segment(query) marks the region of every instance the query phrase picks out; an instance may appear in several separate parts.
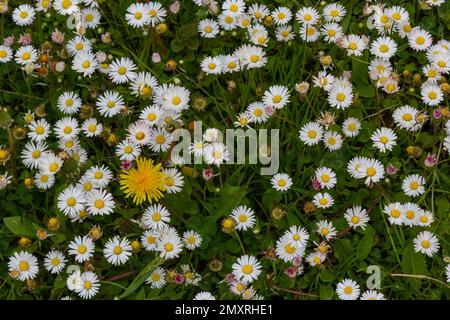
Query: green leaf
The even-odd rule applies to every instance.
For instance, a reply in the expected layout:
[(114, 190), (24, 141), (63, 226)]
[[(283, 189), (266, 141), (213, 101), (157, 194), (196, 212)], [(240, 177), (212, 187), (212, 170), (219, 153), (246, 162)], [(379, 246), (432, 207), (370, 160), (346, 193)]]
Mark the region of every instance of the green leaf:
[(363, 237), (358, 244), (357, 249), (357, 259), (362, 260), (363, 260), (367, 257), (371, 250), (373, 245), (373, 240), (374, 236), (373, 232), (369, 232), (369, 229), (367, 229), (366, 233)]
[(321, 299), (324, 300), (332, 300), (334, 297), (334, 289), (329, 286), (320, 286), (319, 293)]
[(5, 225), (14, 235), (23, 236), (30, 238), (33, 238), (35, 235), (35, 230), (31, 221), (25, 218), (19, 216), (16, 216), (12, 217), (7, 217), (3, 219), (3, 221)]
[(424, 255), (415, 252), (412, 244), (409, 244), (405, 249), (402, 256), (402, 271), (408, 274), (426, 274), (426, 264)]

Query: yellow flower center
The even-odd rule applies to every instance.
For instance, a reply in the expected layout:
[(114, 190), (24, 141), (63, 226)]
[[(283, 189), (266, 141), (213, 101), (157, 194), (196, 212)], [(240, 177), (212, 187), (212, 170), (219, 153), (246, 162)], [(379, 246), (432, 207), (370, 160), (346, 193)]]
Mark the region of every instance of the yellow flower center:
[(222, 157), (222, 153), (219, 151), (214, 151), (213, 153), (213, 157), (216, 159), (220, 159)]
[(171, 177), (169, 176), (165, 178), (165, 182), (166, 186), (170, 187), (174, 185), (174, 179)]
[(328, 140), (328, 144), (331, 145), (335, 145), (337, 141), (336, 140), (334, 137), (329, 137)]
[(72, 127), (68, 126), (64, 127), (63, 131), (65, 134), (69, 134), (72, 133), (72, 129), (73, 131)]
[(422, 243), (422, 247), (426, 249), (428, 249), (430, 246), (430, 242), (427, 240), (423, 240)]
[(31, 53), (29, 52), (24, 52), (22, 55), (22, 59), (25, 60), (29, 60), (31, 57)]
[(379, 48), (380, 52), (385, 53), (389, 51), (389, 49), (388, 45), (384, 44), (381, 44)]
[(242, 213), (239, 217), (239, 221), (243, 223), (247, 221), (248, 220), (247, 215), (243, 214)]
[(38, 159), (40, 157), (41, 153), (39, 150), (35, 150), (32, 152), (32, 156), (34, 159)]
[(24, 11), (22, 11), (21, 13), (20, 11), (20, 16), (22, 19), (26, 19), (28, 16), (29, 15), (28, 12)]
[(145, 138), (145, 134), (141, 131), (137, 132), (135, 136), (137, 140), (143, 140)]
[(393, 13), (392, 17), (393, 19), (398, 21), (399, 20), (401, 19), (401, 14), (397, 12), (396, 12), (394, 13)]
[(84, 283), (84, 287), (87, 291), (88, 290), (92, 287), (92, 283), (89, 281), (85, 281)]
[(40, 181), (43, 183), (47, 183), (49, 181), (49, 177), (47, 175), (43, 175), (40, 177)]
[(97, 125), (95, 124), (89, 124), (88, 129), (89, 132), (94, 133), (95, 133), (97, 129)]
[(136, 12), (134, 15), (135, 19), (139, 20), (142, 19), (142, 15), (143, 16), (141, 12)]
[(263, 112), (261, 109), (258, 108), (253, 111), (253, 112), (256, 117), (258, 117), (262, 116)]
[(286, 186), (287, 183), (285, 179), (279, 179), (277, 183), (278, 185), (278, 186), (282, 187)]
[(376, 175), (376, 169), (372, 167), (369, 167), (367, 170), (367, 175), (370, 177), (372, 177)]
[(279, 13), (278, 13), (277, 17), (279, 20), (283, 20), (286, 16), (285, 13), (281, 12)]
[(335, 36), (337, 32), (336, 31), (335, 29), (329, 29), (327, 32), (328, 36), (333, 37)]
[(421, 45), (423, 45), (425, 42), (425, 38), (422, 36), (418, 36), (416, 39), (416, 44)]
[(412, 220), (415, 216), (415, 212), (412, 210), (408, 210), (406, 213), (406, 215), (407, 219)]
[(147, 240), (148, 245), (149, 244), (151, 244), (155, 243), (156, 239), (154, 236), (150, 235), (149, 235), (146, 240)]
[(427, 223), (429, 219), (428, 218), (427, 216), (422, 216), (420, 219), (421, 222), (423, 223)]
[(340, 102), (341, 102), (345, 101), (346, 97), (347, 96), (343, 93), (338, 93), (336, 97), (336, 99)]
[(389, 141), (388, 137), (384, 136), (383, 135), (380, 139), (380, 142), (383, 144), (387, 144)]
[(164, 247), (167, 252), (171, 252), (174, 248), (173, 244), (171, 243), (166, 243), (164, 246)]
[(414, 181), (410, 183), (410, 188), (413, 190), (417, 190), (419, 187), (419, 183), (416, 181)]
[(124, 153), (129, 154), (131, 154), (133, 150), (134, 149), (130, 146), (126, 146), (124, 149)]
[(91, 65), (90, 61), (86, 61), (88, 60), (84, 61), (82, 64), (82, 66), (84, 69), (88, 69)]
[(322, 227), (321, 234), (325, 236), (329, 234), (329, 229), (326, 227), (324, 227), (323, 229)]
[(79, 254), (85, 254), (87, 251), (87, 247), (84, 245), (79, 245), (77, 250)]
[(107, 106), (109, 108), (113, 108), (115, 106), (115, 102), (113, 101), (108, 101)]
[(6, 50), (0, 50), (0, 58), (6, 58), (7, 54)]
[(352, 223), (355, 224), (359, 223), (360, 219), (358, 216), (353, 216), (351, 219)]
[(117, 71), (119, 74), (120, 75), (125, 75), (127, 71), (126, 67), (122, 66), (120, 67), (119, 67)]
[(311, 139), (312, 139), (316, 138), (317, 134), (318, 133), (314, 130), (310, 130), (308, 133), (308, 137)]
[(437, 93), (433, 91), (431, 91), (428, 93), (428, 97), (432, 100), (436, 99), (437, 97)]
[(105, 204), (103, 200), (102, 199), (98, 199), (96, 200), (95, 200), (94, 204), (95, 208), (100, 209), (104, 208)]
[(392, 209), (390, 215), (394, 218), (399, 218), (401, 216), (401, 212), (399, 210), (395, 209)]
[(76, 44), (75, 47), (77, 51), (80, 51), (84, 49), (84, 44), (81, 42), (80, 42)]
[(153, 213), (152, 217), (153, 221), (157, 222), (161, 220), (161, 216), (160, 213), (156, 212), (154, 213)]
[(380, 19), (382, 23), (386, 24), (387, 23), (389, 22), (389, 17), (387, 15), (383, 15)]
[(304, 20), (307, 21), (311, 21), (312, 19), (312, 15), (308, 13), (304, 15)]
[(103, 173), (101, 171), (97, 171), (94, 175), (95, 179), (101, 179), (103, 177)]
[(322, 177), (321, 176), (323, 182), (329, 182), (330, 180), (330, 176), (327, 174), (323, 174)]
[(233, 23), (234, 19), (232, 18), (234, 17), (228, 16), (225, 17), (225, 21), (228, 25), (229, 24)]
[(355, 42), (351, 42), (348, 46), (351, 50), (356, 50), (357, 48), (357, 44)]
[(352, 287), (348, 286), (346, 286), (343, 291), (344, 291), (345, 294), (350, 295), (353, 291)]
[(59, 266), (61, 262), (59, 258), (58, 257), (54, 257), (51, 261), (51, 264), (55, 267)]
[(123, 249), (119, 246), (115, 246), (113, 250), (113, 253), (116, 255), (120, 255), (123, 251)]
[(53, 173), (57, 171), (59, 169), (59, 165), (56, 163), (51, 163), (49, 167), (50, 172), (54, 172)]
[(332, 9), (330, 12), (330, 16), (333, 17), (338, 17), (339, 15), (339, 11), (336, 9)]
[(413, 117), (412, 116), (411, 114), (407, 113), (405, 113), (402, 117), (403, 120), (406, 121), (411, 121)]
[(207, 33), (211, 33), (213, 30), (214, 29), (210, 26), (206, 26), (204, 29), (204, 32)]
[(233, 12), (237, 12), (239, 8), (238, 5), (233, 3), (233, 4), (230, 5), (229, 10)]
[(94, 17), (95, 16), (91, 13), (89, 13), (85, 15), (85, 19), (88, 23), (89, 22), (93, 21)]
[(160, 281), (161, 277), (158, 273), (153, 273), (151, 277), (152, 281), (156, 282)]
[(328, 199), (324, 198), (321, 198), (319, 201), (320, 204), (323, 205), (327, 205), (328, 203)]
[(91, 191), (92, 189), (92, 184), (90, 182), (86, 182), (84, 185), (84, 190), (87, 191)]
[(290, 244), (286, 244), (285, 247), (285, 252), (289, 254), (293, 254), (295, 251), (295, 247), (291, 246)]
[(71, 207), (75, 206), (76, 204), (76, 199), (74, 197), (70, 197), (67, 201), (67, 205)]
[(157, 11), (153, 9), (149, 11), (149, 15), (152, 17), (155, 17), (157, 15)]
[(20, 271), (25, 272), (23, 271), (28, 271), (30, 266), (29, 267), (29, 263), (26, 261), (20, 261), (19, 266)]
[(253, 55), (250, 57), (250, 61), (253, 63), (257, 63), (260, 59), (261, 58), (257, 55)]
[(248, 275), (252, 273), (253, 271), (253, 267), (250, 265), (245, 265), (242, 267), (242, 271), (243, 273)]
[(70, 0), (63, 0), (61, 3), (62, 8), (67, 9), (72, 5), (72, 1)]
[(296, 241), (300, 240), (300, 235), (296, 234), (293, 235), (293, 240)]
[(181, 98), (177, 96), (175, 97), (173, 97), (172, 100), (172, 104), (177, 105), (179, 105), (181, 102)]

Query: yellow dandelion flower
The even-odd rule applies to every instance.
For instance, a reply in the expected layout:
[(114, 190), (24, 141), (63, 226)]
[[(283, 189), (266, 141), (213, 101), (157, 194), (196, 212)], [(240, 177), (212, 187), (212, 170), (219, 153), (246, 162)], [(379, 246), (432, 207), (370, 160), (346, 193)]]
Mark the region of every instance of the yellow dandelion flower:
[(125, 194), (126, 198), (132, 197), (135, 204), (138, 205), (145, 201), (149, 201), (151, 203), (158, 200), (163, 197), (163, 191), (165, 191), (165, 175), (161, 169), (161, 164), (154, 165), (151, 159), (139, 158), (136, 160), (137, 168), (133, 168), (127, 171), (124, 170), (120, 175), (120, 181), (121, 189)]

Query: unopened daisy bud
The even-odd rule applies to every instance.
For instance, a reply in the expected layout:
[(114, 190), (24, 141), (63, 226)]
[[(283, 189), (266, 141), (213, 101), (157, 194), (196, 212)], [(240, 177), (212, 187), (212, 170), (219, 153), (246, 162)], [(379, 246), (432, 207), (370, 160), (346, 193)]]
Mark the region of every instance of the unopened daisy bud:
[(101, 39), (104, 44), (110, 44), (112, 40), (110, 34), (107, 32), (101, 35)]
[(168, 283), (174, 282), (175, 277), (177, 274), (177, 272), (173, 270), (168, 270), (166, 275), (166, 279)]
[(297, 267), (292, 266), (287, 268), (284, 271), (285, 274), (290, 278), (295, 278), (297, 275)]
[(34, 182), (33, 178), (27, 177), (29, 178), (25, 178), (24, 181), (24, 185), (28, 188), (29, 188), (33, 187), (34, 183)]
[(357, 24), (359, 25), (358, 26), (360, 29), (364, 28), (364, 24), (361, 22)]
[(386, 168), (386, 173), (389, 175), (393, 175), (397, 173), (398, 169), (394, 165), (390, 163)]
[(269, 259), (270, 260), (276, 260), (276, 252), (275, 248), (271, 247), (273, 248), (270, 248), (264, 252), (265, 257)]
[(271, 215), (275, 220), (280, 220), (284, 218), (285, 216), (285, 211), (278, 207), (277, 207), (272, 210)]
[(165, 70), (168, 72), (173, 72), (175, 71), (177, 67), (177, 63), (176, 61), (171, 59), (172, 60), (168, 60), (165, 66)]
[(302, 258), (301, 256), (297, 256), (297, 258), (296, 256), (292, 262), (293, 266), (296, 267), (300, 267), (302, 263)]
[(184, 283), (185, 279), (185, 278), (182, 274), (178, 273), (179, 274), (176, 274), (174, 278), (174, 282), (179, 285)]
[(406, 148), (406, 152), (407, 152), (409, 156), (413, 156), (415, 151), (415, 147), (413, 146), (409, 146)]
[(415, 75), (414, 73), (413, 80), (416, 85), (417, 84), (421, 83), (421, 75), (416, 73)]
[(404, 76), (405, 78), (410, 76), (410, 74), (409, 70), (407, 70), (405, 69), (402, 74), (403, 74), (403, 78)]
[(181, 169), (181, 172), (186, 175), (195, 179), (198, 178), (199, 174), (199, 172), (195, 169), (191, 167), (185, 166), (184, 165)]
[(270, 16), (266, 16), (264, 20), (264, 24), (268, 26), (271, 26), (273, 22), (273, 18), (269, 15)]
[(320, 58), (320, 62), (323, 67), (327, 67), (331, 65), (332, 64), (332, 60), (331, 56), (327, 55), (328, 56), (323, 56)]
[(226, 218), (222, 220), (221, 225), (222, 227), (222, 231), (226, 233), (229, 233), (235, 230), (235, 223), (233, 219), (229, 218)]
[(433, 118), (437, 120), (441, 119), (442, 117), (442, 112), (440, 107), (433, 110)]
[(91, 272), (95, 270), (95, 268), (93, 264), (90, 260), (86, 260), (88, 261), (85, 261), (84, 266), (85, 271), (87, 272), (91, 271)]
[(306, 202), (303, 209), (305, 213), (311, 213), (315, 212), (317, 208), (316, 207), (312, 202)]
[(52, 231), (57, 231), (60, 227), (60, 222), (58, 218), (57, 217), (54, 217), (50, 218), (47, 224), (47, 228)]
[(204, 180), (208, 181), (213, 178), (214, 174), (213, 175), (213, 170), (208, 168), (203, 170), (202, 175)]
[(295, 85), (295, 89), (298, 93), (303, 94), (307, 94), (309, 90), (309, 83), (305, 81), (304, 82), (298, 83)]
[(227, 90), (232, 92), (233, 91), (236, 89), (236, 84), (233, 80), (229, 80), (228, 82), (227, 80)]
[(107, 139), (107, 144), (110, 146), (116, 145), (118, 142), (118, 138), (116, 134), (114, 133), (113, 133), (109, 135)]
[(206, 98), (202, 96), (199, 96), (194, 98), (192, 106), (195, 110), (200, 112), (205, 111), (206, 108), (208, 104), (208, 102)]
[(13, 134), (15, 139), (20, 140), (24, 139), (26, 136), (26, 129), (24, 127), (20, 126), (15, 126), (13, 129)]
[(94, 116), (94, 108), (90, 105), (82, 105), (81, 108), (80, 116), (82, 119), (86, 119), (91, 118)]
[(91, 230), (89, 231), (89, 235), (93, 240), (97, 240), (101, 238), (103, 234), (103, 233), (102, 229), (98, 226), (93, 226)]
[(221, 260), (215, 259), (208, 263), (208, 267), (209, 267), (211, 271), (215, 272), (219, 272), (221, 271), (223, 266), (223, 262)]
[(441, 112), (443, 117), (446, 118), (450, 118), (450, 109), (447, 107), (443, 108), (441, 108)]
[(265, 91), (262, 87), (258, 86), (255, 90), (255, 94), (258, 96), (262, 96), (263, 95)]
[(31, 244), (31, 240), (29, 238), (25, 237), (21, 237), (18, 241), (19, 246), (24, 247), (22, 248), (26, 248), (30, 246)]
[(1, 165), (5, 165), (10, 159), (11, 158), (11, 154), (8, 149), (0, 147), (0, 163)]
[(38, 286), (37, 282), (33, 279), (27, 279), (26, 282), (26, 286), (28, 291), (32, 291), (36, 290)]
[(20, 276), (20, 271), (16, 269), (12, 269), (9, 273), (9, 276), (13, 279), (15, 280), (16, 279)]
[(441, 82), (440, 87), (443, 92), (450, 93), (450, 85), (446, 82), (443, 83), (442, 84)]
[(446, 263), (450, 263), (450, 257), (448, 256), (444, 256), (443, 261)]
[(47, 231), (42, 229), (40, 229), (36, 231), (36, 235), (38, 239), (42, 241), (46, 239), (49, 235)]
[(174, 78), (173, 80), (174, 84), (179, 85), (181, 84), (181, 80), (178, 78)]
[(55, 71), (58, 72), (62, 73), (64, 71), (65, 67), (65, 63), (64, 61), (60, 61), (56, 63), (55, 67)]
[(158, 34), (162, 34), (166, 32), (167, 32), (168, 28), (167, 24), (163, 23), (158, 24), (155, 28), (155, 29)]
[(416, 121), (421, 124), (423, 124), (427, 119), (427, 115), (421, 112), (422, 113), (419, 113), (416, 117)]
[(131, 243), (131, 247), (133, 252), (137, 252), (141, 249), (141, 245), (140, 241), (137, 240), (133, 240)]
[(428, 153), (427, 157), (426, 157), (424, 162), (425, 166), (429, 168), (434, 167), (437, 163), (437, 159), (435, 154), (432, 154)]
[(27, 63), (23, 69), (24, 70), (26, 74), (32, 74), (34, 72), (35, 68), (35, 67), (34, 63)]

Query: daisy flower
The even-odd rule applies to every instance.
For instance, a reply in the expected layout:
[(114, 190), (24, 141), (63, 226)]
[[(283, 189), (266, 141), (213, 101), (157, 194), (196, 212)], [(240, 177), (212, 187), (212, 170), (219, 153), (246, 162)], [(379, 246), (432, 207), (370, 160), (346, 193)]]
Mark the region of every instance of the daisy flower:
[(301, 129), (299, 135), (300, 140), (306, 144), (308, 146), (312, 146), (317, 144), (322, 140), (323, 134), (323, 129), (321, 125), (319, 123), (315, 122), (309, 122), (304, 125)]
[(59, 172), (62, 167), (63, 163), (62, 159), (51, 152), (49, 152), (42, 156), (42, 157), (39, 162), (38, 168), (42, 174), (54, 175), (58, 172)]
[(30, 45), (26, 45), (19, 48), (15, 53), (15, 62), (23, 66), (27, 65), (27, 64), (36, 62), (37, 58), (38, 58), (38, 54), (37, 50)]
[(299, 226), (292, 226), (285, 232), (284, 236), (288, 239), (290, 239), (292, 245), (296, 247), (299, 247), (306, 248), (307, 243), (309, 238), (309, 234), (307, 230)]
[(324, 17), (326, 21), (332, 21), (337, 22), (341, 21), (346, 14), (347, 13), (345, 7), (338, 3), (330, 3), (325, 6), (322, 11), (323, 17)]
[(342, 126), (342, 129), (345, 136), (351, 138), (351, 137), (355, 137), (358, 135), (361, 128), (361, 123), (358, 119), (351, 117), (345, 120)]
[(182, 242), (180, 238), (176, 232), (166, 231), (167, 232), (162, 232), (156, 241), (156, 251), (160, 252), (160, 256), (167, 260), (173, 259), (178, 257), (182, 251), (182, 246), (183, 246)]
[(335, 151), (341, 148), (343, 143), (343, 141), (342, 137), (339, 133), (331, 131), (329, 131), (324, 134), (323, 139), (322, 139), (325, 145), (325, 147), (331, 151)]
[(54, 184), (55, 183), (55, 179), (54, 175), (42, 174), (38, 172), (38, 173), (35, 174), (34, 179), (37, 187), (41, 190), (47, 190), (51, 188)]
[(314, 266), (322, 264), (325, 260), (327, 256), (328, 255), (318, 252), (311, 252), (305, 259), (305, 261), (312, 266)]
[(170, 148), (172, 141), (172, 135), (163, 128), (156, 128), (151, 131), (149, 138), (149, 144), (152, 151), (157, 152), (166, 152)]
[(331, 222), (324, 220), (320, 220), (316, 225), (316, 232), (323, 237), (328, 241), (337, 235), (337, 232), (332, 223), (333, 222)]
[(284, 7), (277, 7), (272, 13), (272, 17), (276, 25), (283, 25), (288, 24), (292, 17), (292, 13), (291, 12), (288, 8)]
[(222, 4), (222, 10), (226, 12), (228, 14), (232, 16), (237, 17), (241, 15), (245, 10), (246, 9), (244, 0), (225, 0)]
[(403, 224), (404, 216), (404, 208), (402, 204), (398, 202), (393, 202), (388, 205), (384, 206), (384, 210), (383, 211), (388, 217), (388, 219), (391, 225), (401, 225)]
[(74, 291), (81, 290), (81, 289), (83, 286), (83, 282), (81, 278), (81, 274), (80, 270), (75, 270), (77, 271), (72, 272), (68, 278), (67, 279), (66, 283), (67, 287), (70, 291)]
[(311, 25), (315, 25), (318, 21), (320, 19), (320, 15), (318, 11), (315, 8), (311, 7), (302, 7), (296, 14), (296, 19), (299, 23), (304, 24)]
[(159, 234), (157, 231), (153, 230), (146, 230), (141, 237), (141, 243), (142, 243), (145, 250), (150, 251), (154, 251), (156, 248), (156, 242), (159, 236)]
[(69, 249), (69, 254), (75, 256), (75, 260), (79, 263), (83, 263), (83, 262), (88, 260), (93, 256), (94, 248), (95, 247), (93, 242), (91, 238), (87, 236), (77, 236), (74, 240), (70, 242), (68, 247)]
[(86, 202), (86, 198), (84, 193), (82, 189), (80, 189), (75, 186), (70, 186), (65, 189), (58, 195), (57, 204), (58, 209), (62, 212), (67, 216), (72, 217), (78, 214), (78, 212), (84, 209)]
[(71, 56), (74, 56), (82, 52), (91, 52), (92, 48), (92, 43), (87, 39), (82, 36), (78, 35), (73, 38), (67, 43), (66, 47)]
[(81, 11), (81, 16), (84, 21), (86, 28), (90, 28), (93, 29), (99, 26), (100, 22), (101, 16), (100, 12), (96, 9), (91, 7), (92, 8), (86, 8)]
[(283, 192), (289, 190), (291, 187), (293, 183), (291, 178), (290, 178), (288, 174), (284, 173), (277, 173), (272, 177), (271, 182), (272, 186), (275, 190)]
[(353, 280), (349, 279), (344, 279), (343, 281), (339, 282), (336, 288), (336, 292), (340, 300), (357, 300), (360, 294), (360, 288), (358, 284)]
[(65, 266), (67, 261), (64, 255), (61, 251), (55, 250), (51, 250), (53, 251), (48, 252), (44, 260), (44, 265), (45, 269), (53, 274), (59, 274)]
[(72, 114), (74, 114), (78, 112), (82, 105), (82, 101), (79, 95), (76, 93), (72, 91), (66, 91), (59, 96), (57, 102), (57, 106), (59, 110), (63, 113), (71, 115)]
[(97, 119), (93, 118), (87, 118), (83, 123), (81, 127), (81, 129), (86, 136), (90, 138), (93, 137), (99, 136), (103, 130), (103, 126), (102, 124), (97, 122)]
[(83, 75), (83, 77), (88, 77), (90, 78), (95, 71), (96, 71), (99, 66), (97, 58), (93, 53), (89, 52), (81, 52), (76, 54), (74, 59), (73, 60), (72, 65), (72, 69), (77, 72)]
[(249, 116), (250, 121), (253, 122), (258, 123), (262, 123), (267, 121), (269, 117), (266, 112), (266, 108), (264, 104), (260, 102), (253, 102), (247, 107), (246, 112)]
[(94, 188), (103, 188), (107, 187), (111, 180), (113, 176), (111, 170), (107, 167), (103, 165), (101, 166), (94, 166), (90, 168), (86, 171), (85, 176), (89, 179), (92, 184)]
[(333, 189), (337, 182), (336, 175), (332, 169), (325, 167), (321, 167), (316, 169), (315, 174), (316, 179), (320, 182), (322, 188)]
[(408, 105), (405, 105), (394, 110), (393, 114), (393, 118), (396, 124), (402, 129), (404, 129), (410, 131), (416, 131), (421, 127), (420, 123), (418, 123), (416, 119), (419, 112), (418, 110)]
[(365, 159), (362, 163), (362, 164), (358, 171), (360, 172), (362, 178), (366, 178), (365, 183), (367, 185), (378, 182), (384, 177), (385, 171), (384, 167), (378, 160), (374, 159)]
[(30, 5), (26, 4), (21, 4), (13, 11), (12, 16), (13, 21), (19, 26), (24, 26), (31, 25), (33, 22), (35, 15), (35, 10)]
[(156, 267), (150, 275), (146, 282), (148, 284), (154, 289), (162, 288), (166, 283), (166, 272), (163, 268), (159, 267)]
[(142, 110), (140, 114), (140, 119), (146, 122), (150, 125), (153, 126), (157, 124), (161, 119), (162, 115), (162, 111), (160, 107), (155, 105), (151, 105)]
[(120, 239), (117, 235), (107, 241), (104, 248), (103, 253), (108, 262), (114, 265), (121, 265), (127, 262), (131, 254), (131, 247), (130, 242), (127, 238)]
[(270, 87), (264, 94), (263, 101), (266, 106), (269, 106), (278, 109), (280, 109), (287, 105), (289, 102), (290, 95), (287, 87), (278, 85), (277, 85)]
[(337, 84), (338, 85), (333, 85), (333, 86), (328, 92), (328, 101), (331, 107), (335, 107), (339, 109), (344, 109), (348, 107), (352, 104), (354, 95), (352, 91), (352, 87), (350, 86), (345, 86)]
[(246, 284), (250, 283), (256, 280), (261, 273), (262, 266), (261, 265), (254, 256), (246, 255), (242, 255), (244, 256), (239, 257), (236, 262), (232, 266), (232, 271), (234, 276), (241, 281)]
[(319, 29), (313, 26), (308, 24), (304, 24), (300, 29), (300, 36), (303, 41), (310, 42), (315, 42), (318, 38), (320, 36), (320, 32)]
[(134, 62), (129, 58), (121, 58), (115, 60), (109, 64), (108, 71), (109, 76), (114, 84), (121, 84), (129, 82), (133, 80), (136, 76), (136, 66)]
[(265, 53), (263, 49), (256, 46), (244, 45), (237, 49), (235, 54), (239, 59), (243, 65), (249, 69), (256, 68), (261, 68), (265, 66), (268, 60)]
[(420, 213), (422, 209), (416, 204), (414, 203), (409, 202), (404, 204), (403, 205), (403, 213), (404, 211), (403, 218), (403, 224), (410, 227), (416, 226), (418, 224), (418, 220)]
[(131, 124), (128, 128), (128, 130), (127, 139), (139, 146), (143, 147), (141, 146), (149, 145), (151, 141), (151, 136), (152, 132), (150, 126), (145, 121), (141, 120), (140, 120), (136, 122)]
[(9, 258), (8, 267), (10, 273), (15, 274), (20, 281), (30, 280), (35, 278), (39, 270), (38, 261), (36, 257), (29, 253), (24, 251), (16, 252)]
[(127, 8), (127, 12), (125, 15), (126, 20), (128, 24), (135, 28), (140, 28), (150, 23), (150, 17), (147, 13), (148, 8), (145, 4), (141, 3), (133, 3)]
[(219, 24), (224, 30), (229, 31), (235, 29), (237, 25), (237, 19), (232, 15), (225, 13), (227, 12), (222, 12), (218, 17), (218, 22)]
[(75, 118), (69, 117), (64, 117), (57, 122), (54, 127), (54, 132), (56, 136), (60, 139), (66, 140), (73, 139), (77, 137), (80, 131), (79, 125), (77, 120)]
[(48, 145), (44, 142), (40, 142), (34, 143), (33, 141), (29, 141), (22, 150), (21, 156), (23, 164), (28, 168), (33, 169), (37, 168), (39, 164), (40, 160), (46, 153), (48, 149)]
[(147, 72), (140, 72), (136, 74), (136, 75), (132, 81), (131, 80), (130, 89), (133, 96), (139, 97), (146, 98), (150, 99), (152, 97), (154, 92), (158, 86), (158, 80), (154, 76)]
[(387, 37), (381, 37), (377, 39), (373, 42), (372, 43), (370, 50), (372, 54), (380, 58), (388, 60), (389, 59), (396, 53), (397, 49), (397, 45), (395, 41), (391, 38), (386, 36)]
[(336, 43), (339, 39), (343, 37), (344, 33), (342, 28), (338, 23), (331, 22), (324, 24), (321, 28), (321, 32), (324, 37), (325, 41), (329, 43)]
[(354, 228), (361, 227), (364, 231), (366, 226), (369, 221), (369, 217), (366, 210), (361, 208), (360, 206), (357, 206), (347, 209), (346, 213), (344, 217), (347, 221), (350, 227)]
[(314, 196), (313, 201), (314, 205), (318, 207), (323, 209), (328, 208), (332, 206), (334, 202), (334, 200), (330, 194), (328, 193), (319, 193)]
[(210, 165), (214, 165), (219, 166), (229, 160), (229, 152), (227, 148), (223, 143), (216, 142), (206, 145), (203, 150), (204, 150), (203, 155), (206, 163)]
[(167, 168), (163, 169), (162, 169), (164, 176), (165, 174), (164, 182), (164, 186), (168, 194), (172, 194), (177, 193), (182, 191), (184, 183), (184, 178), (180, 171), (178, 169), (174, 168)]
[(276, 32), (276, 37), (277, 41), (283, 42), (287, 42), (295, 38), (295, 33), (292, 28), (292, 26), (287, 25), (281, 25), (277, 27)]
[(118, 144), (116, 148), (116, 156), (122, 161), (132, 161), (138, 157), (140, 156), (141, 152), (142, 151), (140, 147), (131, 141), (127, 140), (125, 140)]
[(164, 85), (158, 88), (155, 93), (154, 99), (154, 103), (161, 106), (166, 109), (175, 111), (179, 112), (189, 108), (190, 93), (187, 89), (183, 87), (171, 84), (169, 85)]
[(89, 299), (93, 297), (97, 294), (99, 290), (100, 284), (98, 277), (95, 273), (94, 273), (90, 271), (82, 273), (80, 278), (81, 280), (81, 285), (76, 291), (81, 298), (85, 299)]
[(450, 57), (449, 52), (445, 52), (447, 53), (442, 53), (434, 56), (431, 60), (431, 62), (437, 69), (440, 73), (447, 74), (450, 72)]
[(93, 215), (108, 215), (113, 212), (115, 207), (115, 203), (113, 198), (111, 194), (105, 190), (97, 189), (93, 189), (87, 196), (86, 206), (89, 213)]
[(418, 234), (418, 236), (413, 240), (414, 246), (414, 248), (415, 252), (425, 254), (430, 257), (431, 257), (436, 253), (437, 253), (440, 247), (438, 239), (434, 234), (428, 231), (423, 231)]
[(422, 227), (427, 227), (431, 225), (434, 221), (434, 217), (432, 212), (425, 210), (421, 210), (418, 217), (417, 224), (418, 225)]
[(297, 258), (303, 256), (304, 254), (305, 247), (301, 246), (295, 245), (294, 244), (291, 237), (289, 235), (285, 235), (278, 240), (276, 244), (275, 251), (276, 255), (281, 259), (286, 262), (291, 262)]
[(202, 62), (200, 66), (201, 67), (203, 72), (207, 74), (221, 74), (222, 72), (222, 62), (219, 58), (213, 57), (206, 57)]
[(183, 237), (182, 236), (184, 246), (189, 250), (193, 250), (201, 246), (202, 240), (200, 234), (195, 231), (190, 231), (192, 230), (184, 232)]
[(36, 10), (40, 12), (46, 12), (52, 7), (52, 3), (51, 0), (38, 0), (36, 3)]
[(116, 116), (126, 106), (122, 97), (118, 92), (112, 91), (107, 91), (98, 97), (96, 104), (98, 112), (104, 117), (110, 118)]
[(54, 0), (53, 6), (58, 13), (62, 15), (71, 15), (79, 11), (79, 0)]
[(397, 135), (395, 133), (392, 129), (384, 127), (378, 129), (372, 134), (371, 139), (373, 142), (375, 147), (382, 152), (391, 151), (392, 149), (396, 144)]
[(430, 34), (426, 30), (419, 28), (421, 27), (416, 27), (411, 30), (411, 31), (408, 36), (408, 38), (409, 44), (412, 49), (416, 51), (424, 51), (428, 49), (432, 44), (433, 40)]
[(198, 293), (194, 296), (193, 300), (216, 300), (216, 299), (211, 293), (206, 291), (203, 291)]
[(147, 8), (147, 13), (149, 17), (151, 27), (152, 26), (153, 27), (159, 23), (163, 22), (167, 14), (167, 10), (158, 2), (157, 2), (152, 1), (148, 3)]
[(253, 17), (253, 19), (259, 22), (260, 21), (266, 17), (270, 15), (270, 11), (265, 4), (254, 3), (248, 8), (247, 12)]
[(443, 101), (444, 97), (444, 95), (440, 87), (436, 84), (428, 83), (424, 83), (421, 88), (421, 92), (422, 100), (425, 104), (431, 106), (435, 106), (439, 104)]
[(254, 212), (252, 209), (244, 205), (242, 205), (232, 210), (231, 217), (235, 220), (236, 224), (236, 229), (245, 231), (254, 227), (256, 220)]
[(342, 47), (346, 49), (347, 49), (348, 56), (349, 55), (360, 56), (364, 53), (363, 52), (367, 47), (367, 43), (365, 42), (361, 36), (352, 34), (344, 37), (343, 38), (342, 43)]
[(408, 22), (409, 20), (409, 15), (408, 11), (404, 8), (399, 6), (394, 6), (387, 9), (386, 10), (386, 14), (396, 23), (400, 25), (401, 25)]
[(4, 45), (0, 45), (0, 62), (3, 63), (8, 63), (12, 58), (13, 54), (12, 49)]
[(208, 38), (214, 38), (219, 34), (220, 30), (218, 23), (211, 19), (204, 19), (199, 22), (198, 28), (199, 34), (200, 32), (201, 37)]
[(160, 204), (155, 204), (147, 208), (143, 216), (142, 221), (145, 226), (149, 229), (156, 230), (163, 229), (170, 221), (170, 214), (168, 210)]
[(361, 294), (360, 300), (385, 300), (385, 298), (383, 294), (378, 292), (375, 290), (368, 290)]
[(424, 193), (425, 191), (425, 179), (421, 176), (417, 174), (413, 174), (405, 177), (402, 182), (402, 189), (403, 191), (407, 196), (416, 197)]

